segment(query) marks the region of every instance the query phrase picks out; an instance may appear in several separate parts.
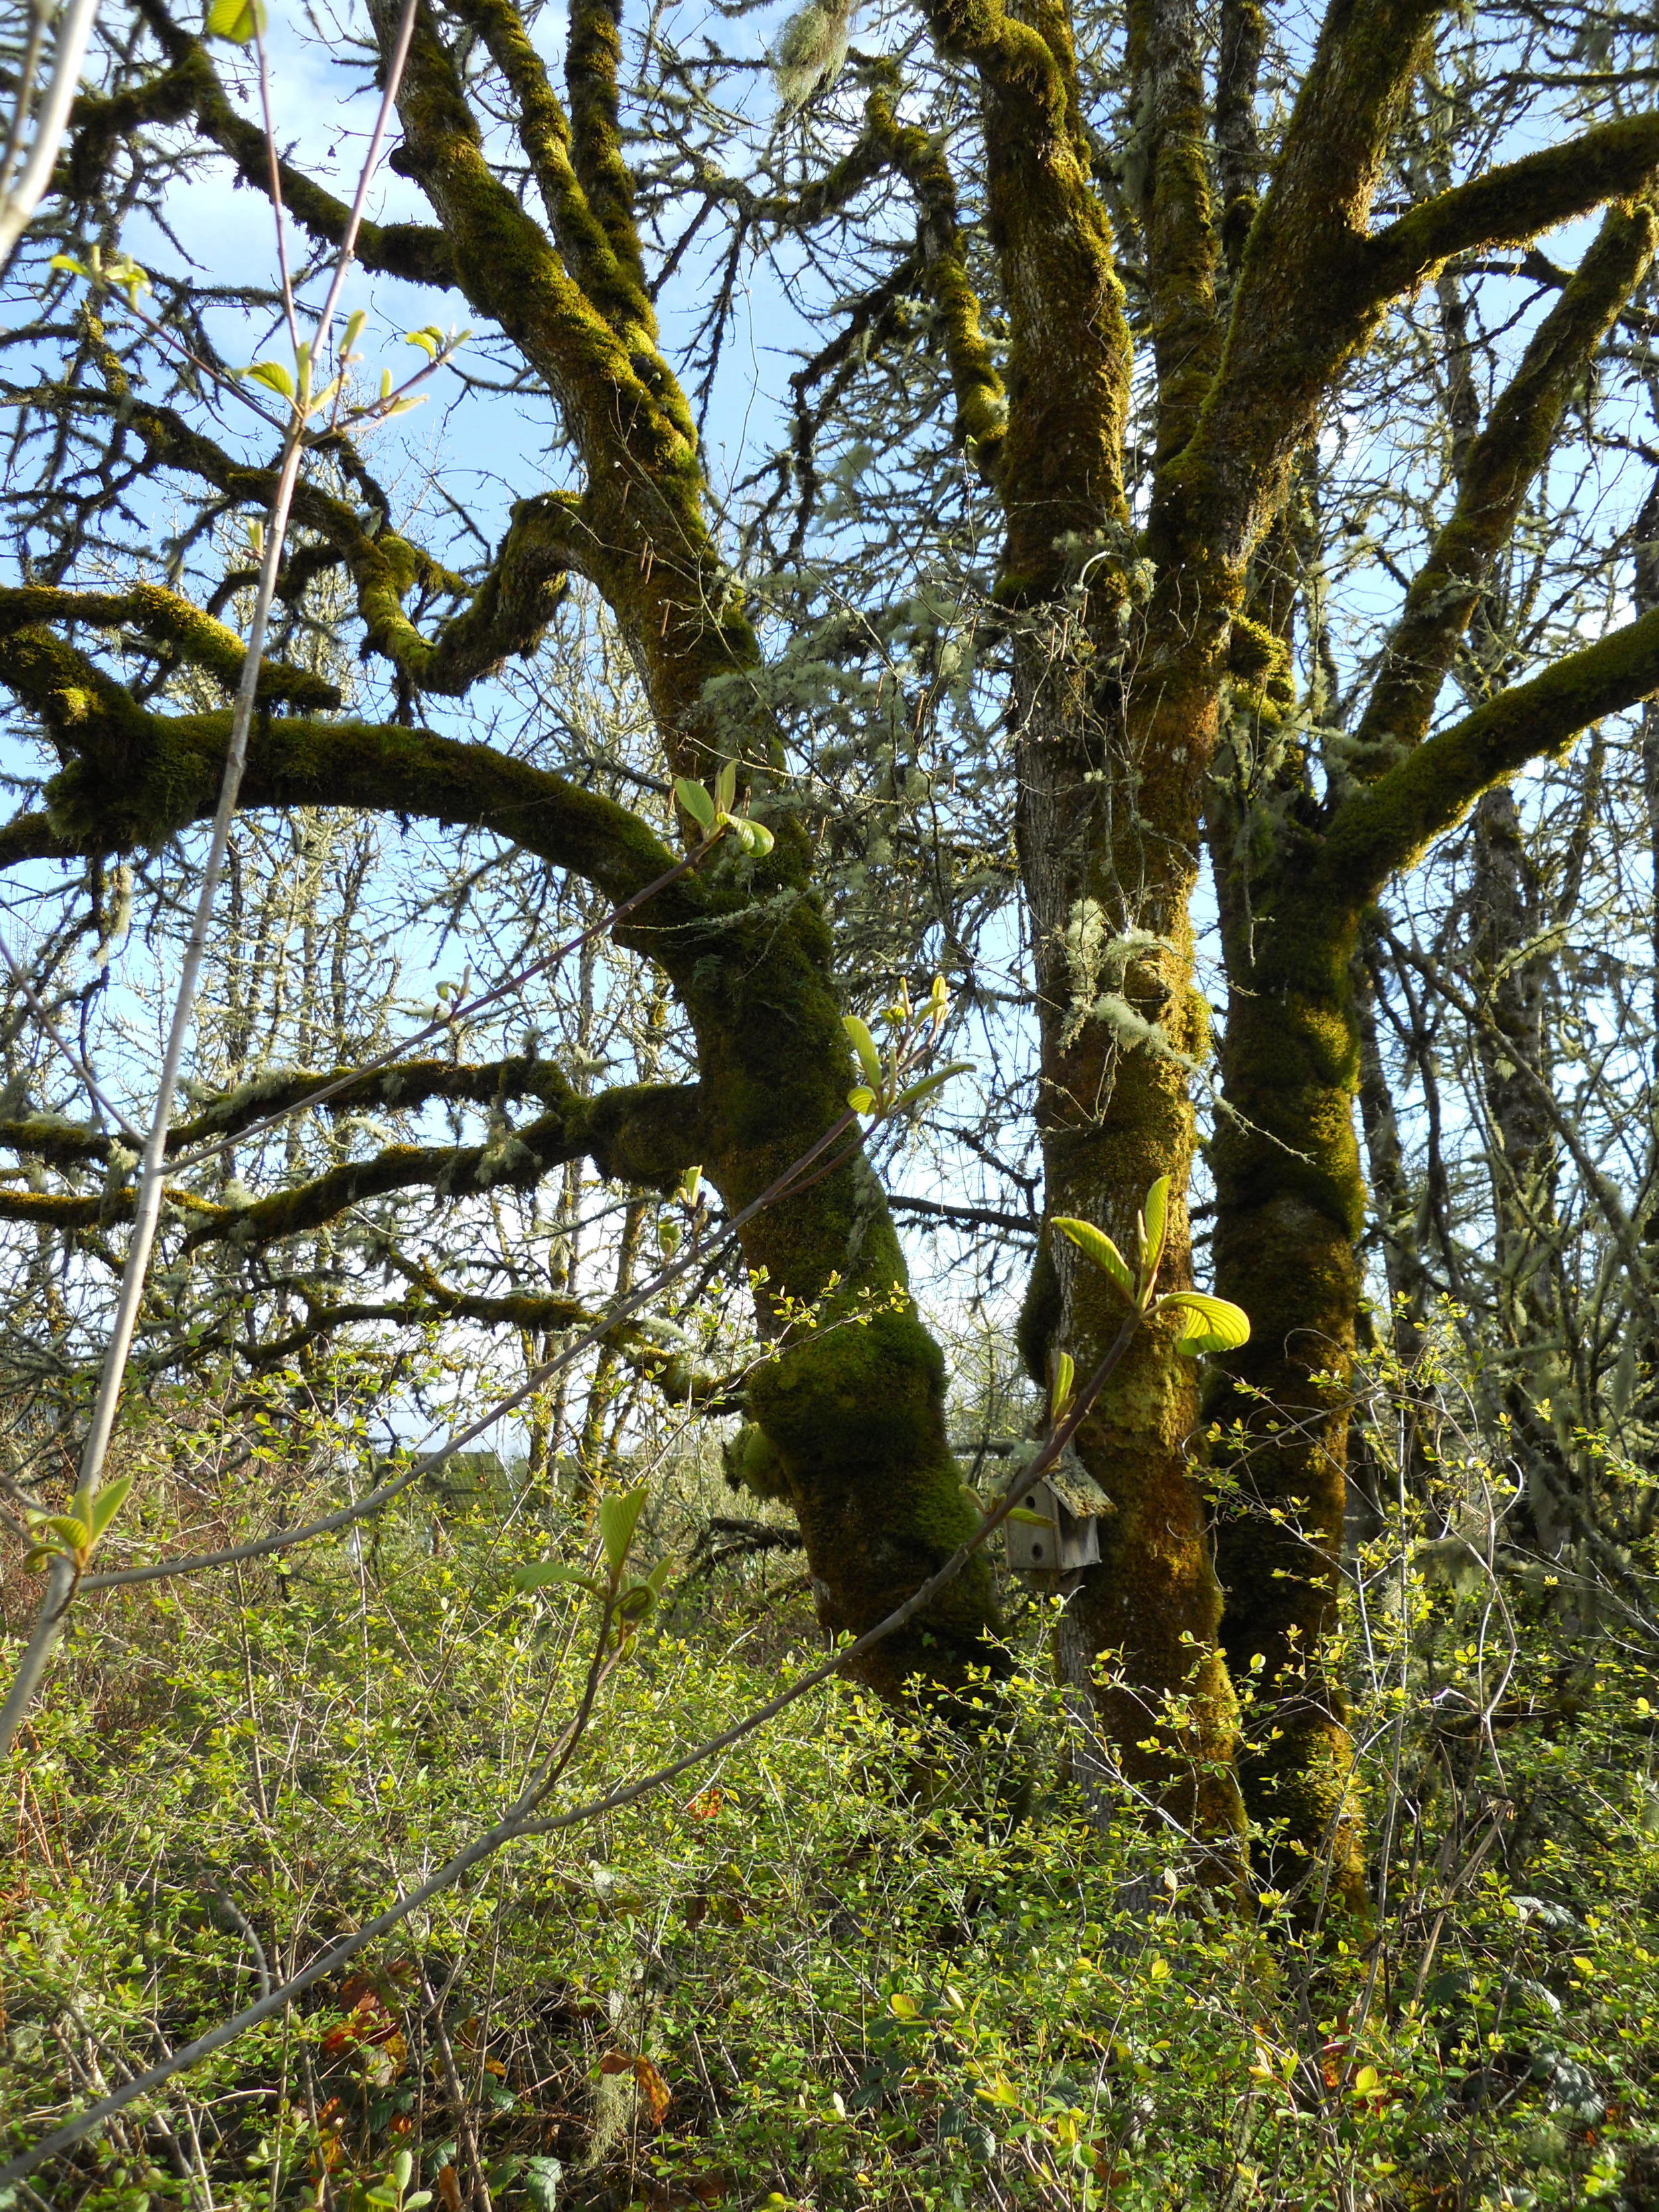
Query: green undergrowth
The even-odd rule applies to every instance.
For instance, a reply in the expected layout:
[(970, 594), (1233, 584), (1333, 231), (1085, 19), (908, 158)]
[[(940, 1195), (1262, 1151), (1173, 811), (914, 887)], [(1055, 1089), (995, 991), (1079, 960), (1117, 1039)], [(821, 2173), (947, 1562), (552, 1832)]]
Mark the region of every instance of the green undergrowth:
[[(1659, 2206), (1659, 1808), (1647, 1666), (1626, 1624), (1552, 1613), (1527, 1590), (1456, 1574), (1404, 1523), (1369, 1538), (1350, 1605), (1348, 1657), (1375, 1861), (1389, 1886), (1374, 1930), (1297, 1928), (1292, 1899), (1218, 1911), (1187, 1844), (1125, 1802), (1093, 1822), (1066, 1778), (1069, 1725), (1042, 1659), (1047, 1601), (1009, 1593), (1020, 1678), (976, 1742), (902, 1725), (847, 1689), (817, 1688), (758, 1733), (634, 1808), (514, 1844), (331, 1981), (164, 2088), (12, 2199), (72, 2212), (281, 2212), (410, 2203), (516, 2212), (709, 2205), (817, 2212), (979, 2208)], [(592, 1643), (592, 1601), (568, 1585), (522, 1595), (514, 1571), (550, 1553), (580, 1559), (584, 1516), (568, 1496), (530, 1501), (489, 1468), (400, 1503), (373, 1531), (207, 1576), (86, 1598), (3, 1798), (9, 1861), (0, 1899), (0, 2143), (15, 2148), (240, 2008), (412, 1885), (497, 1816), (575, 1711)], [(700, 1530), (754, 1513), (688, 1457), (657, 1466), (641, 1552), (675, 1554), (665, 1608), (615, 1674), (546, 1811), (566, 1810), (718, 1732), (823, 1656), (797, 1553), (776, 1545), (781, 1516), (727, 1534), (717, 1571), (688, 1577)], [(202, 1488), (173, 1481), (165, 1434), (132, 1447), (149, 1501), (112, 1560), (202, 1540)], [(293, 1436), (212, 1491), (217, 1541), (264, 1525), (277, 1474), (299, 1517)], [(29, 1593), (20, 1573), (3, 1585), (8, 1628), (21, 1626)], [(310, 1506), (337, 1504), (342, 1483), (311, 1478)]]

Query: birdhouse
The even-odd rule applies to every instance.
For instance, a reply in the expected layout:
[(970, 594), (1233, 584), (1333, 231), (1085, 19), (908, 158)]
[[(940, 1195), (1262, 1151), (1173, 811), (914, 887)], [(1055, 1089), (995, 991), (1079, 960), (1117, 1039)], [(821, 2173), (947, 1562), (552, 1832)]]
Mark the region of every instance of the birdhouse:
[(1085, 1470), (1076, 1452), (1068, 1447), (1054, 1464), (1025, 1486), (1016, 1500), (1016, 1509), (1041, 1517), (1036, 1520), (1010, 1518), (1006, 1526), (1006, 1558), (1011, 1570), (1027, 1574), (1066, 1573), (1098, 1562), (1101, 1557), (1098, 1522), (1101, 1516), (1115, 1510), (1106, 1493)]

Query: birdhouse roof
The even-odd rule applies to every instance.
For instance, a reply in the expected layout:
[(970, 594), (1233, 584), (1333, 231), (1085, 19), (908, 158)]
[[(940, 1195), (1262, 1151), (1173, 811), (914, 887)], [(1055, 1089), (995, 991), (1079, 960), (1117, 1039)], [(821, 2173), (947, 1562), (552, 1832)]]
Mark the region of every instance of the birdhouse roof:
[(1112, 1513), (1116, 1510), (1108, 1494), (1087, 1473), (1075, 1451), (1068, 1448), (1043, 1478), (1060, 1502), (1075, 1519), (1090, 1519)]

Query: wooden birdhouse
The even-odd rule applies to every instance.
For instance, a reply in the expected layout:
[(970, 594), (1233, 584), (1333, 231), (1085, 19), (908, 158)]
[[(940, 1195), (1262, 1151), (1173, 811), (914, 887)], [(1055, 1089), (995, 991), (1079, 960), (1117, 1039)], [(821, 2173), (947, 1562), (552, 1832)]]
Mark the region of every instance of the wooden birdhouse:
[(1017, 1510), (1039, 1518), (1011, 1518), (1006, 1524), (1006, 1558), (1012, 1570), (1026, 1574), (1064, 1574), (1098, 1562), (1101, 1557), (1098, 1522), (1101, 1516), (1115, 1510), (1106, 1493), (1085, 1470), (1075, 1451), (1068, 1448), (1055, 1463), (1023, 1489), (1016, 1501)]

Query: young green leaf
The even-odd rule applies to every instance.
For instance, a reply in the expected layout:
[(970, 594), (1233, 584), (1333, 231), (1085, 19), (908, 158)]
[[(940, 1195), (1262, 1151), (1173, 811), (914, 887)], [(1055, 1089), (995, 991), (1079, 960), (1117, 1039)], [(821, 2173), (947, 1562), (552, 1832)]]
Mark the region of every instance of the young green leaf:
[(1167, 1225), (1170, 1178), (1165, 1175), (1154, 1181), (1146, 1195), (1141, 1218), (1142, 1266), (1144, 1274), (1149, 1280), (1155, 1273), (1163, 1251)]
[(48, 265), (52, 269), (78, 275), (89, 280), (92, 272), (88, 266), (73, 256), (66, 253), (59, 253), (52, 257)]
[(895, 1111), (914, 1104), (931, 1095), (959, 1074), (972, 1071), (973, 1062), (955, 1062), (921, 1079), (904, 1090), (893, 1103)]
[(735, 802), (738, 771), (736, 760), (728, 760), (722, 764), (716, 776), (714, 793), (716, 808), (720, 813), (730, 813)]
[(866, 1086), (858, 1085), (850, 1090), (848, 1094), (848, 1103), (858, 1114), (869, 1114), (877, 1105), (877, 1094)]
[(429, 361), (434, 361), (444, 342), (442, 331), (435, 326), (426, 326), (405, 334), (405, 342), (422, 350)]
[(339, 357), (343, 361), (352, 358), (355, 347), (367, 320), (367, 311), (360, 308), (353, 312), (347, 323)]
[(1126, 1297), (1133, 1300), (1136, 1295), (1136, 1279), (1111, 1238), (1089, 1223), (1066, 1217), (1054, 1217), (1053, 1226), (1060, 1231), (1119, 1287)]
[(253, 364), (240, 373), (245, 377), (260, 383), (286, 399), (292, 401), (295, 396), (295, 383), (289, 370), (281, 362), (273, 361)]
[(61, 1514), (45, 1516), (33, 1524), (33, 1534), (49, 1532), (58, 1539), (61, 1547), (76, 1553), (82, 1553), (90, 1542), (91, 1532), (87, 1523), (76, 1516)]
[(687, 778), (679, 778), (674, 783), (674, 795), (683, 811), (706, 834), (714, 827), (717, 811), (709, 794), (703, 786)]
[(1011, 1509), (1006, 1517), (1010, 1521), (1045, 1528), (1053, 1526), (1052, 1517), (1021, 1506)]
[(1075, 1374), (1074, 1363), (1069, 1352), (1060, 1352), (1056, 1355), (1051, 1395), (1050, 1416), (1051, 1421), (1058, 1421), (1063, 1415), (1072, 1396)]
[(852, 1042), (866, 1079), (872, 1089), (879, 1090), (882, 1081), (882, 1068), (879, 1054), (869, 1029), (863, 1020), (855, 1014), (842, 1017), (842, 1026)]
[(83, 1517), (88, 1518), (93, 1540), (100, 1538), (112, 1523), (131, 1489), (133, 1478), (129, 1475), (121, 1477), (101, 1488), (92, 1503), (89, 1514)]
[(646, 1486), (641, 1485), (625, 1493), (612, 1493), (602, 1498), (599, 1507), (599, 1524), (603, 1547), (613, 1579), (620, 1576), (647, 1493)]
[(512, 1578), (515, 1588), (526, 1592), (556, 1584), (575, 1585), (597, 1596), (604, 1595), (599, 1585), (574, 1568), (550, 1563), (543, 1563), (523, 1567), (516, 1571)]
[(1170, 1293), (1158, 1302), (1155, 1312), (1175, 1308), (1184, 1315), (1174, 1348), (1188, 1355), (1229, 1351), (1241, 1346), (1249, 1340), (1250, 1324), (1243, 1310), (1231, 1302), (1194, 1290)]
[(262, 0), (212, 0), (205, 15), (204, 30), (208, 37), (223, 39), (240, 45), (248, 45), (257, 35), (263, 36), (267, 23), (266, 10)]
[(702, 1165), (698, 1164), (687, 1168), (682, 1176), (675, 1194), (678, 1199), (687, 1206), (694, 1206), (697, 1202), (702, 1172)]
[(772, 831), (762, 823), (746, 819), (738, 822), (737, 827), (738, 840), (744, 852), (751, 858), (763, 858), (774, 848), (775, 840)]

